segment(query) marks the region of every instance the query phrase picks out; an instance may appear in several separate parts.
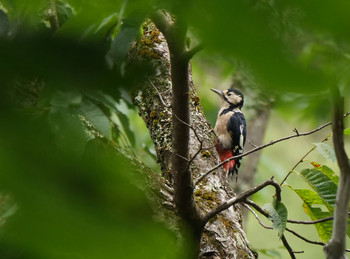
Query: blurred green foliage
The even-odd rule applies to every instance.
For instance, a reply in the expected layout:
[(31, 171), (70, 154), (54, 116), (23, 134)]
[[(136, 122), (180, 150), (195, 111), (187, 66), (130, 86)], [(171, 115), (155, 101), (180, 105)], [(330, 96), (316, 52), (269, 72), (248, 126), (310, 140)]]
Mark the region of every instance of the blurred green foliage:
[[(118, 155), (110, 145), (104, 144), (102, 140), (95, 139), (88, 142), (83, 154), (73, 154), (56, 146), (48, 123), (40, 119), (29, 118), (15, 112), (9, 113), (1, 113), (2, 126), (1, 131), (1, 148), (0, 152), (1, 176), (1, 190), (11, 195), (18, 206), (18, 210), (1, 229), (0, 244), (0, 254), (6, 258), (138, 258), (141, 251), (144, 258), (175, 258), (175, 236), (154, 220), (152, 211), (144, 193), (134, 185), (138, 176), (132, 173), (134, 166)], [(72, 136), (76, 136), (80, 129), (72, 127), (68, 129)], [(75, 142), (66, 143), (66, 148), (76, 149)]]
[[(177, 258), (176, 239), (174, 233), (155, 221), (151, 205), (145, 194), (136, 184), (144, 181), (134, 172), (139, 169), (117, 151), (126, 147), (132, 154), (135, 141), (127, 113), (131, 102), (122, 90), (130, 84), (109, 68), (105, 60), (112, 38), (113, 29), (116, 25), (119, 3), (100, 2), (97, 6), (94, 1), (55, 1), (61, 27), (54, 34), (50, 29), (47, 11), (48, 1), (1, 1), (0, 25), (1, 65), (1, 104), (0, 121), (1, 126), (0, 171), (1, 208), (0, 251), (2, 258), (139, 258), (141, 253), (143, 258)], [(122, 96), (126, 107), (121, 108), (120, 100)]]
[[(145, 258), (175, 258), (176, 252), (173, 234), (154, 221), (144, 194), (132, 184), (136, 176), (131, 173), (131, 165), (103, 142), (108, 141), (141, 156), (139, 128), (130, 116), (135, 116), (125, 89), (130, 90), (135, 82), (155, 73), (148, 64), (126, 66), (127, 50), (142, 31), (141, 23), (155, 9), (163, 8), (170, 11), (178, 18), (186, 20), (191, 35), (190, 46), (202, 41), (207, 45), (201, 60), (212, 72), (219, 65), (223, 70), (210, 76), (215, 77), (245, 71), (251, 88), (243, 89), (247, 92), (258, 91), (257, 95), (271, 98), (283, 117), (293, 120), (303, 117), (310, 121), (330, 121), (330, 105), (327, 88), (336, 85), (340, 87), (344, 96), (349, 95), (349, 43), (347, 14), (350, 6), (340, 1), (329, 3), (312, 1), (246, 0), (213, 2), (209, 1), (148, 1), (37, 0), (0, 0), (0, 177), (0, 223), (7, 221), (0, 229), (0, 254), (8, 258), (139, 258), (139, 253)], [(213, 103), (209, 98), (203, 98), (203, 105), (208, 108), (210, 121), (214, 121)], [(277, 172), (279, 160), (273, 159), (268, 168)], [(58, 29), (54, 32), (50, 25), (55, 17), (57, 11)], [(151, 144), (147, 139), (146, 151), (152, 155)], [(204, 86), (205, 97), (209, 86)], [(269, 255), (277, 253), (266, 250)], [(51, 8), (54, 1), (57, 8)]]

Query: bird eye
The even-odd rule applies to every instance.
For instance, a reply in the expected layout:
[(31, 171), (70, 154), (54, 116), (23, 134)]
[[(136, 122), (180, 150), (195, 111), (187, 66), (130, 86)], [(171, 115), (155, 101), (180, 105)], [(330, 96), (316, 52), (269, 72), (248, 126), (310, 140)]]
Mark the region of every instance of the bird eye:
[(229, 96), (231, 96), (231, 93), (226, 94)]

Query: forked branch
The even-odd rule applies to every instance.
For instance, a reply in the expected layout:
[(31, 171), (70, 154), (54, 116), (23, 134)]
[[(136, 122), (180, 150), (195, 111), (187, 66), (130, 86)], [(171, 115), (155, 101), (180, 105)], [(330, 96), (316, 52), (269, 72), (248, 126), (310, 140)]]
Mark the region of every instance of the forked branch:
[(205, 225), (210, 219), (214, 217), (221, 212), (227, 209), (237, 203), (245, 201), (246, 199), (262, 189), (266, 187), (271, 185), (275, 188), (276, 196), (277, 201), (281, 201), (281, 189), (278, 183), (272, 178), (263, 182), (255, 187), (252, 188), (244, 192), (233, 198), (226, 201), (219, 205), (206, 215), (203, 219), (203, 224)]

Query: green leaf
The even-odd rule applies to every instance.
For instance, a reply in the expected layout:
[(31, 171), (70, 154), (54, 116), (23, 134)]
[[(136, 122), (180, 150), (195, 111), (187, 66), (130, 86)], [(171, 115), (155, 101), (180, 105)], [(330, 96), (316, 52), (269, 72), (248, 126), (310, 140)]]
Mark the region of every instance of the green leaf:
[(134, 133), (130, 128), (130, 121), (128, 117), (124, 114), (120, 112), (118, 115), (120, 121), (131, 145), (134, 146), (136, 142)]
[(94, 126), (100, 133), (108, 139), (111, 139), (111, 128), (110, 121), (107, 115), (101, 110), (99, 106), (98, 106), (94, 103), (88, 100), (84, 100), (84, 101), (81, 106), (81, 110), (83, 114)]
[(256, 251), (260, 254), (262, 254), (269, 257), (274, 258), (282, 258), (280, 253), (276, 250), (272, 249), (259, 249)]
[(336, 161), (336, 158), (335, 153), (333, 148), (327, 144), (322, 142), (318, 143), (315, 143), (316, 147), (319, 152), (324, 158), (329, 159), (334, 162)]
[(109, 64), (111, 68), (115, 68), (121, 72), (120, 70), (128, 51), (131, 44), (136, 38), (139, 33), (139, 29), (144, 19), (144, 15), (136, 15), (130, 16), (125, 19), (123, 24), (121, 27), (120, 31), (115, 38), (112, 43), (111, 48), (106, 57)]
[(273, 223), (273, 228), (278, 231), (278, 235), (281, 239), (285, 230), (288, 216), (288, 212), (286, 208), (282, 202), (275, 201), (274, 204), (265, 204), (264, 207), (269, 213), (270, 215), (270, 219)]
[(301, 173), (301, 174), (307, 181), (310, 186), (311, 187), (316, 191), (322, 200), (323, 200), (327, 203), (334, 208), (335, 206), (337, 190), (337, 186), (333, 180), (326, 174), (322, 171), (314, 168), (315, 169), (304, 169)]
[(94, 91), (92, 92), (86, 92), (83, 94), (89, 98), (89, 99), (93, 100), (93, 102), (103, 106), (111, 110), (118, 112), (117, 109), (116, 102), (113, 97), (104, 93), (101, 91)]
[(3, 38), (7, 36), (9, 31), (9, 20), (7, 14), (2, 10), (0, 10), (0, 38)]
[(79, 107), (82, 101), (82, 96), (79, 92), (75, 91), (71, 91), (65, 92), (61, 91), (57, 91), (53, 96), (50, 102), (51, 106), (51, 110), (55, 112), (56, 111), (60, 110), (62, 108), (73, 109)]
[[(310, 218), (312, 220), (316, 220), (324, 218), (330, 216), (332, 216), (333, 212), (333, 208), (327, 203), (319, 197), (317, 193), (311, 190), (305, 189), (295, 189), (288, 185), (290, 189), (292, 189), (303, 201), (303, 208), (305, 212)], [(332, 221), (322, 222), (323, 223), (314, 224), (319, 236), (322, 241), (327, 242), (330, 238), (332, 234)]]
[(350, 128), (346, 128), (348, 129), (344, 129), (344, 135), (350, 135)]
[(339, 178), (338, 174), (337, 176), (336, 174), (332, 169), (325, 165), (323, 165), (317, 169), (321, 171), (327, 176), (338, 186)]
[(77, 92), (71, 91), (66, 93), (59, 91), (52, 98), (50, 103), (51, 107), (48, 118), (49, 123), (55, 139), (56, 144), (60, 149), (60, 150), (68, 153), (72, 155), (81, 156), (85, 148), (86, 142), (86, 134), (80, 119), (77, 114), (77, 109), (81, 102), (81, 95)]
[[(314, 224), (314, 227), (315, 225), (317, 231), (320, 238), (323, 242), (326, 242), (331, 238), (332, 234), (333, 221), (327, 221), (322, 223)], [(331, 216), (331, 214), (324, 212), (319, 208), (314, 208), (305, 203), (303, 205), (304, 210), (309, 216), (311, 220), (315, 220)]]

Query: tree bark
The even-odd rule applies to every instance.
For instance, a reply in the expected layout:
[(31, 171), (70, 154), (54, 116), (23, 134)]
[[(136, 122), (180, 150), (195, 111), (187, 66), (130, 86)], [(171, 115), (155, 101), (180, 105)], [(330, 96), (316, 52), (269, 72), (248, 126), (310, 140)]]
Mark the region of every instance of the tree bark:
[[(143, 36), (130, 52), (130, 63), (141, 62), (145, 60), (151, 60), (152, 65), (157, 74), (139, 83), (133, 98), (135, 105), (139, 108), (139, 112), (146, 124), (155, 147), (157, 156), (161, 169), (163, 177), (172, 188), (175, 184), (181, 185), (185, 180), (185, 184), (191, 184), (203, 174), (217, 164), (218, 158), (212, 140), (212, 128), (206, 120), (193, 84), (190, 68), (185, 71), (174, 71), (171, 67), (170, 57), (168, 47), (164, 37), (152, 22), (148, 21)], [(239, 208), (235, 206), (222, 212), (207, 223), (201, 236), (200, 249), (200, 258), (212, 258), (216, 256), (220, 258), (255, 258), (256, 254), (252, 250), (242, 228), (241, 222), (242, 218)], [(219, 169), (195, 186), (193, 194), (184, 194), (185, 197), (175, 197), (175, 203), (192, 196), (195, 208), (198, 209), (199, 215), (203, 215), (218, 205), (232, 197), (232, 192), (226, 184), (223, 170)], [(188, 93), (178, 93), (188, 95), (189, 105), (189, 125), (186, 125), (185, 118), (180, 116), (179, 111), (172, 109), (170, 105), (176, 97), (172, 93), (172, 82), (178, 80), (173, 78), (178, 73), (180, 78), (186, 75), (189, 89)], [(182, 126), (186, 126), (189, 134), (188, 157), (179, 156), (179, 147), (175, 148), (172, 133), (172, 127), (180, 117)], [(174, 163), (182, 162), (181, 170), (189, 171), (190, 173), (177, 179), (173, 175)], [(175, 227), (179, 230), (179, 220)], [(187, 105), (181, 102), (176, 105)], [(170, 158), (176, 156), (180, 160)], [(196, 214), (194, 218), (189, 220), (196, 220)]]

